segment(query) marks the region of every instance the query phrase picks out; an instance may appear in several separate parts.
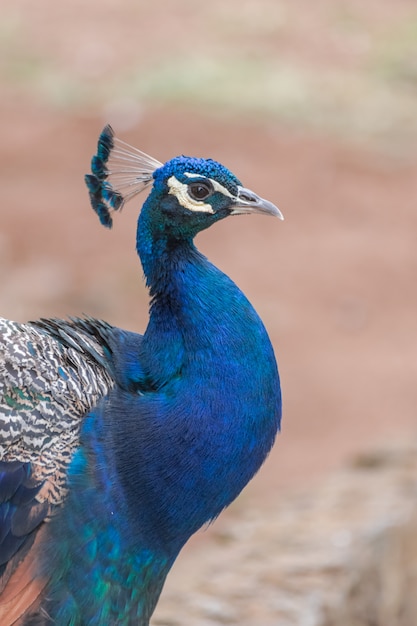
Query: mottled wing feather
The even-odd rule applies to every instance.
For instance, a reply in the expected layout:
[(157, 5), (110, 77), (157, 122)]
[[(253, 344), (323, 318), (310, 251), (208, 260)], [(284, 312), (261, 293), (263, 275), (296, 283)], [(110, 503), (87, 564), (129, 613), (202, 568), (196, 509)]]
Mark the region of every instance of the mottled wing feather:
[[(33, 474), (39, 481), (53, 478), (53, 484), (47, 497), (55, 504), (62, 500), (66, 468), (78, 441), (80, 420), (112, 386), (113, 382), (108, 370), (93, 357), (94, 353), (104, 356), (97, 340), (79, 331), (80, 345), (75, 344), (75, 332), (70, 343), (53, 336), (48, 331), (33, 324), (20, 324), (0, 319), (0, 460), (30, 462)], [(88, 352), (86, 348), (88, 343), (92, 349)], [(62, 321), (62, 327), (70, 324)]]
[[(67, 468), (78, 442), (80, 425), (83, 417), (113, 385), (113, 380), (106, 366), (106, 358), (98, 337), (88, 333), (76, 320), (69, 322), (53, 320), (36, 323), (20, 324), (0, 318), (0, 592), (17, 566), (25, 557), (41, 524), (65, 498)], [(90, 327), (94, 328), (94, 320), (89, 320)]]

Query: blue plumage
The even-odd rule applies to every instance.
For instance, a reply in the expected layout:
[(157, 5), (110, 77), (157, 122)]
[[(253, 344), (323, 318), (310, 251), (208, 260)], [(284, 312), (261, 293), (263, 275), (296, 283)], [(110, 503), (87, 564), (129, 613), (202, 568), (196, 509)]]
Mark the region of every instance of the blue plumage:
[[(130, 333), (96, 320), (45, 320), (26, 327), (4, 325), (10, 364), (0, 371), (0, 415), (23, 366), (11, 357), (17, 341), (42, 371), (39, 353), (53, 368), (63, 394), (59, 396), (56, 385), (33, 379), (33, 387), (41, 386), (45, 404), (32, 407), (40, 413), (38, 425), (48, 442), (30, 439), (31, 394), (16, 400), (10, 420), (16, 422), (28, 441), (19, 453), (39, 480), (34, 491), (27, 490), (28, 506), (36, 511), (38, 491), (45, 490), (44, 500), (49, 505), (34, 525), (44, 533), (36, 554), (34, 580), (39, 576), (44, 585), (25, 623), (72, 625), (136, 624), (147, 626), (169, 569), (188, 538), (204, 524), (218, 516), (241, 491), (267, 457), (281, 423), (281, 399), (279, 378), (273, 350), (262, 322), (243, 293), (196, 249), (193, 240), (197, 233), (231, 214), (263, 213), (282, 217), (276, 207), (247, 189), (224, 166), (211, 160), (177, 157), (164, 165), (116, 140), (109, 126), (104, 128), (87, 182), (92, 204), (104, 226), (112, 226), (111, 214), (147, 185), (153, 186), (138, 219), (137, 248), (151, 296), (150, 317), (144, 336)], [(10, 479), (3, 479), (0, 466), (0, 501), (11, 497)], [(11, 435), (5, 441), (6, 466), (16, 461)], [(53, 446), (50, 474), (42, 473), (40, 460)], [(9, 558), (19, 560), (20, 544)], [(66, 389), (80, 400), (67, 400)], [(42, 520), (52, 515), (46, 528)]]

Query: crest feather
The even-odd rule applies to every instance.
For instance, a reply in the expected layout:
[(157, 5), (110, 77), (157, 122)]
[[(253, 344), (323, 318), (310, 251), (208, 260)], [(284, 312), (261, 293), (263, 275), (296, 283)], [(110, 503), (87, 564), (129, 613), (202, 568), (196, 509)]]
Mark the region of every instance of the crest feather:
[(112, 224), (111, 213), (122, 209), (124, 204), (148, 186), (152, 181), (154, 171), (162, 166), (160, 162), (141, 151), (118, 139), (114, 136), (114, 132), (110, 125), (106, 125), (98, 139), (97, 154), (93, 156), (91, 163), (91, 174), (85, 175), (85, 181), (88, 188), (92, 206), (98, 215), (101, 223), (110, 228)]

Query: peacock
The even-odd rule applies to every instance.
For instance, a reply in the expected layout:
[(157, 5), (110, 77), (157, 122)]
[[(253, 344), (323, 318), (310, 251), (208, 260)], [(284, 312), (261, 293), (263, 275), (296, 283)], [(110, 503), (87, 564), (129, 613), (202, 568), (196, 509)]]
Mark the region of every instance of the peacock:
[(168, 573), (185, 542), (199, 529), (216, 518), (237, 496), (263, 463), (281, 426), (281, 389), (274, 351), (262, 321), (240, 289), (195, 248), (194, 239), (199, 232), (228, 216), (257, 213), (283, 218), (277, 207), (248, 189), (223, 165), (210, 159), (179, 156), (163, 164), (115, 137), (110, 125), (100, 135), (90, 174), (85, 177), (92, 206), (104, 226), (111, 227), (114, 214), (146, 187), (152, 187), (138, 217), (136, 247), (150, 296), (149, 321), (143, 336), (93, 318), (46, 319), (25, 323), (0, 320), (0, 624), (76, 626), (148, 625)]

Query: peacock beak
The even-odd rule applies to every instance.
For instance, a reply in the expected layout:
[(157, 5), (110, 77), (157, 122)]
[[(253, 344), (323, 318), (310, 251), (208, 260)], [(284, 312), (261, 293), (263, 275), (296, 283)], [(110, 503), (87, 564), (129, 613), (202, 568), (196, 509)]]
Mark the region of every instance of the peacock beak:
[(266, 215), (275, 216), (282, 220), (284, 219), (283, 215), (279, 209), (271, 202), (262, 198), (249, 189), (238, 186), (238, 194), (233, 203), (233, 207), (231, 213), (232, 215), (245, 214), (258, 213)]

